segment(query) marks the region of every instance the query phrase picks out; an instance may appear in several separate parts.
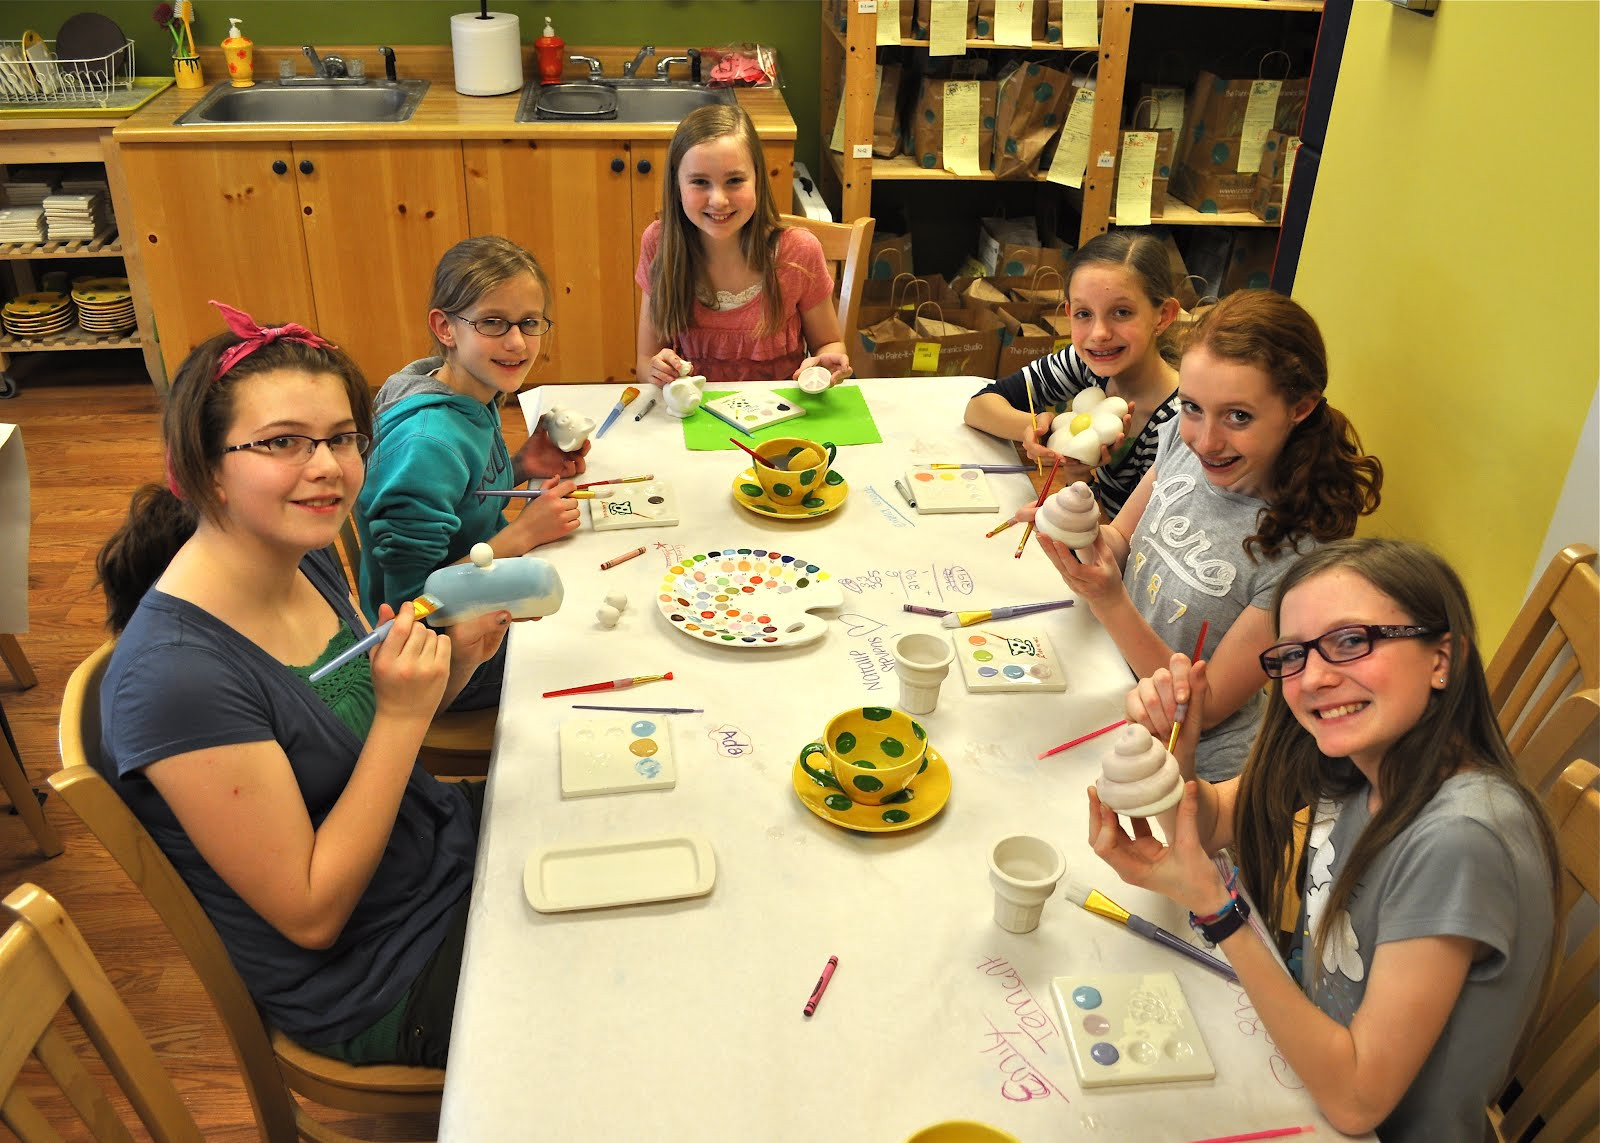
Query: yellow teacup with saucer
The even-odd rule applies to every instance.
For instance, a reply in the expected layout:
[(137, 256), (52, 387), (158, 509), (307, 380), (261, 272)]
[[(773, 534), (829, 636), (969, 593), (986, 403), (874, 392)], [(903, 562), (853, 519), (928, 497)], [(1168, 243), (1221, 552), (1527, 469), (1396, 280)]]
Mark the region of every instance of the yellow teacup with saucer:
[[(809, 743), (800, 754), (799, 763), (812, 780), (837, 789), (852, 801), (864, 805), (885, 805), (909, 799), (909, 788), (926, 766), (927, 735), (922, 726), (906, 713), (888, 707), (860, 707), (841, 712), (829, 721), (823, 741)], [(813, 758), (824, 765), (813, 765)]]

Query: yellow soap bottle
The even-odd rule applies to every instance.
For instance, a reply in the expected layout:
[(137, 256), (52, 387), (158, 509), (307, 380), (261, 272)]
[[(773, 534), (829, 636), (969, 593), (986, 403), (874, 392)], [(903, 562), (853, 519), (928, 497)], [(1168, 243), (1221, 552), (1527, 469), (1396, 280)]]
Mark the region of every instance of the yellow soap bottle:
[(244, 36), (238, 26), (241, 18), (229, 18), (230, 27), (228, 35), (221, 44), (225, 54), (231, 87), (242, 88), (253, 86), (253, 42)]

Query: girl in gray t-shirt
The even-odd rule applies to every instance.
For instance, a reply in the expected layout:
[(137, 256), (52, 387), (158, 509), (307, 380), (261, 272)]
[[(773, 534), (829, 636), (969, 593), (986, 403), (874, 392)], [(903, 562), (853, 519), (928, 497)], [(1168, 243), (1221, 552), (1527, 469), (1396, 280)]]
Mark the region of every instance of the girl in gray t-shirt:
[[(1224, 951), (1270, 1037), (1335, 1129), (1352, 1135), (1374, 1130), (1384, 1143), (1479, 1139), (1522, 1035), (1536, 1012), (1552, 956), (1559, 858), (1540, 801), (1520, 776), (1495, 719), (1465, 591), (1449, 565), (1422, 546), (1383, 538), (1331, 542), (1296, 563), (1283, 579), (1270, 612), (1279, 639), (1261, 655), (1261, 666), (1274, 680), (1258, 737), (1240, 778), (1188, 787), (1169, 849), (1137, 823), (1130, 838), (1091, 792), (1091, 844), (1125, 881), (1160, 892), (1191, 911), (1191, 922)], [(1207, 668), (1178, 655), (1129, 697), (1130, 714), (1164, 737), (1185, 698), (1191, 715), (1208, 706)], [(1227, 847), (1239, 857), (1237, 890), (1209, 856)], [(1265, 935), (1288, 933), (1289, 974)], [(1180, 764), (1191, 753), (1196, 734), (1179, 738)], [(1248, 923), (1252, 902), (1263, 916)]]
[[(1062, 577), (1111, 635), (1136, 675), (1149, 676), (1177, 650), (1208, 659), (1212, 693), (1195, 765), (1200, 776), (1214, 781), (1240, 772), (1259, 713), (1264, 675), (1255, 659), (1272, 638), (1265, 606), (1293, 558), (1319, 544), (1354, 534), (1357, 518), (1377, 507), (1383, 471), (1376, 458), (1363, 455), (1354, 429), (1324, 398), (1328, 377), (1325, 347), (1314, 320), (1298, 303), (1268, 290), (1236, 291), (1207, 313), (1185, 338), (1179, 374), (1179, 416), (1162, 425), (1156, 460), (1110, 525), (1101, 525), (1095, 545), (1075, 552), (1041, 534), (1040, 542)], [(1196, 645), (1205, 624), (1206, 646)]]

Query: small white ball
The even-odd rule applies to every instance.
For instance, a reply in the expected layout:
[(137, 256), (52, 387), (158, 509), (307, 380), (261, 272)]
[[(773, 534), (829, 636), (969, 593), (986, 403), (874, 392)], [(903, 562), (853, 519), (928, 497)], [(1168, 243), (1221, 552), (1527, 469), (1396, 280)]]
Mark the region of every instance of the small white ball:
[(596, 611), (596, 618), (601, 625), (606, 628), (614, 628), (620, 620), (620, 610), (608, 604), (604, 604)]
[(469, 552), (469, 557), (472, 563), (480, 568), (488, 568), (494, 563), (494, 552), (492, 546), (486, 542), (480, 542), (473, 545)]
[(608, 594), (605, 598), (605, 604), (619, 613), (625, 609), (628, 603), (627, 596), (623, 593), (619, 591)]

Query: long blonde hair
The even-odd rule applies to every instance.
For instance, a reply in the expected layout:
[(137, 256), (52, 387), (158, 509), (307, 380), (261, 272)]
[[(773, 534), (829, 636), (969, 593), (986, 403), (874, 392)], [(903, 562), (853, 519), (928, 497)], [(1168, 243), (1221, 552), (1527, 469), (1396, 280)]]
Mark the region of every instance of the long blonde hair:
[(670, 143), (661, 214), (660, 246), (649, 271), (651, 318), (657, 333), (669, 341), (693, 325), (696, 285), (705, 280), (705, 253), (697, 232), (684, 213), (678, 178), (682, 162), (691, 148), (729, 136), (744, 144), (750, 158), (756, 196), (754, 215), (739, 234), (741, 250), (750, 268), (760, 275), (763, 292), (762, 318), (756, 332), (764, 336), (781, 328), (784, 319), (778, 283), (778, 250), (783, 230), (768, 178), (762, 145), (748, 114), (738, 105), (712, 105), (695, 110), (680, 123)]

